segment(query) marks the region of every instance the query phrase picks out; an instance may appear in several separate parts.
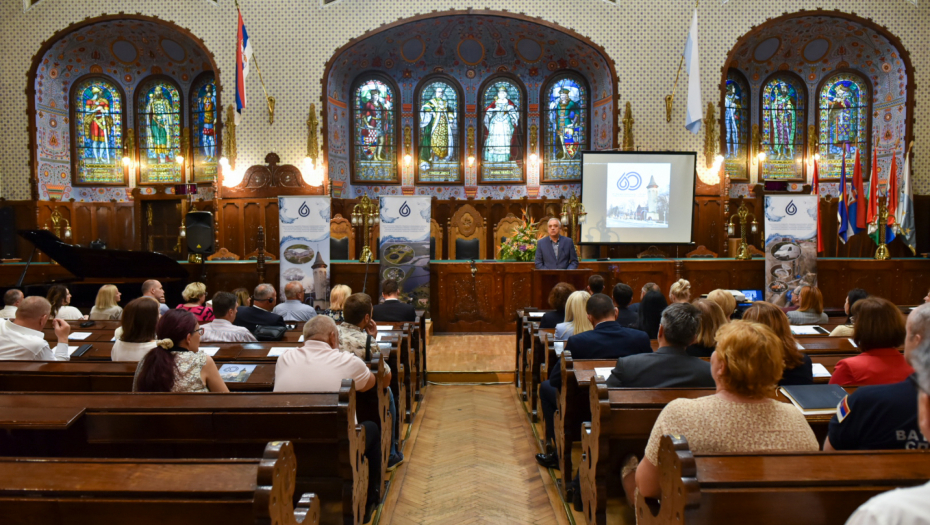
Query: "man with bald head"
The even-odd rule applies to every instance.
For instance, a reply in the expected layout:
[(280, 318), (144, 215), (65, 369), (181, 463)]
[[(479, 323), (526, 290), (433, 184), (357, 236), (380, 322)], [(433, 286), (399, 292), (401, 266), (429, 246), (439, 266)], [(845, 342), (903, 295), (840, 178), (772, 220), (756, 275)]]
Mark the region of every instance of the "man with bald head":
[(254, 334), (255, 330), (257, 326), (277, 326), (286, 327), (283, 316), (273, 313), (272, 311), (277, 301), (276, 291), (272, 285), (267, 283), (257, 285), (253, 292), (252, 299), (252, 306), (242, 306), (238, 307), (237, 314), (233, 323), (237, 326), (242, 326), (246, 328)]
[(148, 280), (143, 283), (141, 290), (142, 295), (154, 298), (155, 300), (159, 302), (159, 314), (162, 315), (166, 314), (169, 309), (168, 305), (165, 302), (165, 291), (161, 283), (157, 280)]
[(287, 283), (284, 290), (286, 301), (274, 307), (273, 313), (280, 315), (287, 321), (292, 321), (305, 322), (317, 315), (314, 308), (304, 303), (304, 289), (303, 284), (299, 281), (292, 281)]
[(17, 289), (9, 289), (4, 295), (4, 308), (0, 312), (0, 318), (5, 319), (10, 319), (14, 318), (17, 309), (24, 298), (23, 293)]
[(576, 269), (578, 265), (578, 259), (574, 245), (570, 238), (561, 235), (561, 221), (557, 218), (550, 218), (547, 224), (548, 237), (543, 238), (538, 240), (535, 257), (535, 269)]
[(53, 353), (42, 332), (50, 316), (51, 305), (45, 298), (38, 296), (31, 296), (22, 300), (17, 310), (15, 320), (0, 320), (0, 360), (33, 360), (40, 361), (69, 360), (68, 337), (70, 333), (70, 327), (66, 321), (59, 319), (53, 319), (54, 330), (58, 343)]

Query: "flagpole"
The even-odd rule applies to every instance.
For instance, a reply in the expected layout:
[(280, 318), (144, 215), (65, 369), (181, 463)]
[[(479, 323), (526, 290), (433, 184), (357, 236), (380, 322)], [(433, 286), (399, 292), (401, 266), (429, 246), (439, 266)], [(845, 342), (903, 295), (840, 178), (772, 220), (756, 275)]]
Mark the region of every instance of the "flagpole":
[[(269, 124), (273, 124), (274, 118), (275, 103), (276, 101), (274, 97), (268, 95), (259, 64), (257, 59), (257, 55), (253, 47), (252, 54), (252, 62), (254, 62), (260, 80), (260, 84), (264, 93), (269, 112)], [(234, 0), (237, 11), (241, 15), (241, 11), (238, 0)]]
[[(665, 97), (667, 122), (671, 123), (671, 116), (674, 97), (676, 92), (681, 70), (684, 62), (684, 53), (682, 53), (674, 82), (673, 87), (672, 94)], [(699, 5), (699, 0), (696, 0), (695, 9), (697, 9)]]

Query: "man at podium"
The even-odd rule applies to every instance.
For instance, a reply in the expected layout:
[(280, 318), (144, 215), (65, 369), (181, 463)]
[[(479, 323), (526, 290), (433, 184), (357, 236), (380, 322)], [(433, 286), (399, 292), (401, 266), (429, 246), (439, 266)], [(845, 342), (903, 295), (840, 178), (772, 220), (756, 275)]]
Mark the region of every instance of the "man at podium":
[(567, 269), (578, 269), (578, 260), (574, 245), (571, 239), (560, 234), (561, 224), (559, 218), (551, 218), (547, 225), (548, 237), (540, 239), (537, 243), (535, 258), (535, 269), (548, 269), (552, 270)]

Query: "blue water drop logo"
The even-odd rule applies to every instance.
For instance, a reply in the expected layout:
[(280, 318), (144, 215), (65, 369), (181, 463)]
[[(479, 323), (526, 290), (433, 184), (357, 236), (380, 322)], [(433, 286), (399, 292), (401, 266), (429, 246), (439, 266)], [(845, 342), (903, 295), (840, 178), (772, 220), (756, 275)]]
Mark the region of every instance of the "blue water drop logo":
[(298, 211), (298, 212), (301, 217), (305, 217), (309, 216), (310, 212), (310, 208), (307, 205), (306, 200), (300, 207)]
[(411, 210), (406, 201), (402, 204), (402, 205), (399, 210), (400, 215), (403, 217), (407, 217), (411, 214)]
[(785, 210), (788, 215), (795, 215), (798, 211), (796, 206), (793, 202), (793, 201), (794, 200), (790, 201)]
[(620, 176), (617, 182), (617, 189), (623, 191), (633, 191), (639, 189), (642, 183), (642, 178), (637, 172), (628, 172)]

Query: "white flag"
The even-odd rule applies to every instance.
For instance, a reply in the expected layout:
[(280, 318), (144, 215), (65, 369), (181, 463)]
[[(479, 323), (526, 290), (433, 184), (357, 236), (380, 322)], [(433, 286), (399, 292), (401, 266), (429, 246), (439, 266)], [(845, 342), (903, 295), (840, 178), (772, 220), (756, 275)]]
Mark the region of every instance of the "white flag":
[(702, 109), (700, 87), (700, 64), (698, 44), (698, 21), (697, 10), (695, 9), (684, 52), (687, 72), (689, 77), (687, 105), (686, 128), (694, 134), (699, 133), (702, 121)]
[(912, 180), (910, 170), (910, 148), (905, 149), (905, 160), (902, 181), (902, 187), (900, 191), (895, 217), (895, 229), (898, 235), (903, 237), (904, 242), (911, 250), (913, 254), (916, 254), (916, 238)]

